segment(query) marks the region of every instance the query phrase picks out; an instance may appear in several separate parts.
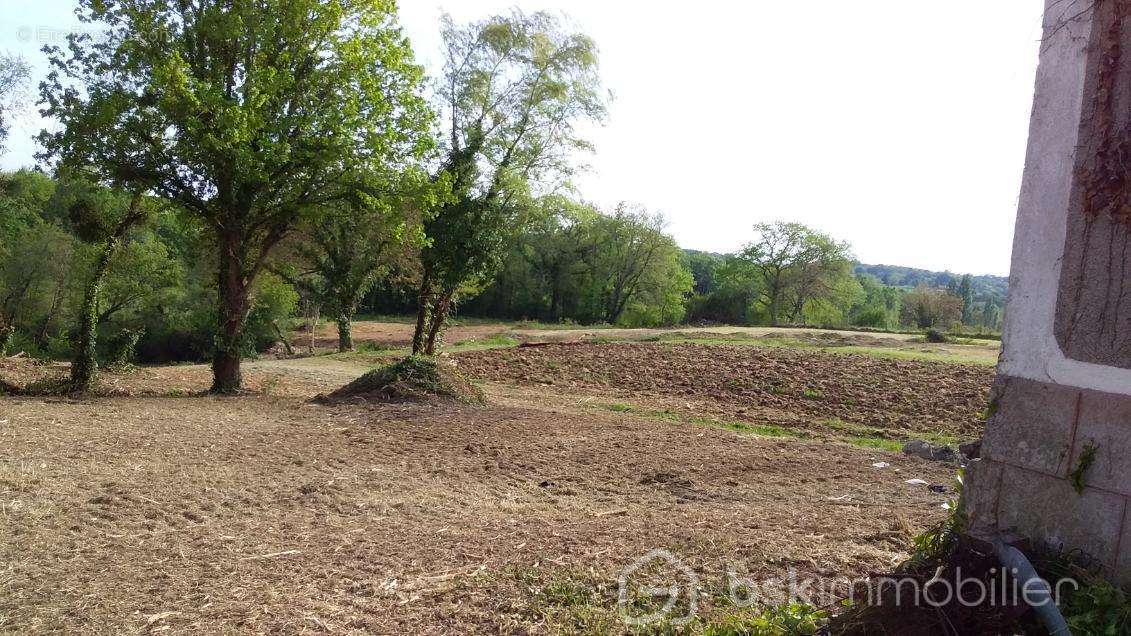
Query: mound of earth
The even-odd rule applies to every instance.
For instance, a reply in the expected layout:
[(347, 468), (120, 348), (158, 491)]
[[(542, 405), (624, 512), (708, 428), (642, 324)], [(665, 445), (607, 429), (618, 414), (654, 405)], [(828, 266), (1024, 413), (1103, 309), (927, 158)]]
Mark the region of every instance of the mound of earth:
[(345, 386), (325, 396), (319, 396), (319, 401), (330, 402), (353, 401), (367, 401), (390, 402), (417, 401), (437, 398), (454, 400), (467, 403), (484, 403), (484, 396), (482, 391), (461, 374), (452, 363), (425, 356), (412, 356), (369, 372)]
[(0, 394), (19, 395), (29, 392), (34, 393), (47, 393), (56, 392), (47, 389), (57, 388), (66, 382), (69, 377), (69, 364), (48, 362), (25, 357), (0, 358)]

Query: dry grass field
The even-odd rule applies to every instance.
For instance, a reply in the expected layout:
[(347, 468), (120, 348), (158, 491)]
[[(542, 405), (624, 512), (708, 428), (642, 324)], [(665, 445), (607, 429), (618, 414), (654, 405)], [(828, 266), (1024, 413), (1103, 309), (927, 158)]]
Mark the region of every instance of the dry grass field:
[[(893, 450), (907, 438), (966, 439), (975, 435), (991, 375), (986, 345), (955, 345), (936, 351), (902, 337), (750, 334), (548, 332), (484, 325), (450, 333), (448, 355), (487, 392), (487, 407), (444, 402), (316, 404), (310, 398), (341, 386), (374, 364), (399, 354), (406, 325), (361, 323), (354, 332), (368, 352), (248, 362), (248, 394), (228, 399), (202, 396), (209, 380), (207, 368), (188, 364), (106, 374), (103, 398), (0, 397), (0, 631), (11, 633), (280, 633), (608, 633), (628, 630), (617, 614), (617, 576), (626, 566), (656, 547), (671, 552), (700, 576), (702, 616), (724, 615), (727, 568), (758, 578), (780, 577), (788, 570), (827, 580), (884, 571), (907, 556), (912, 537), (944, 516), (941, 504), (954, 494), (906, 480), (949, 486), (956, 467), (903, 456)], [(17, 384), (64, 372), (66, 368), (8, 359), (0, 363), (0, 378)], [(555, 343), (514, 347), (517, 341)]]

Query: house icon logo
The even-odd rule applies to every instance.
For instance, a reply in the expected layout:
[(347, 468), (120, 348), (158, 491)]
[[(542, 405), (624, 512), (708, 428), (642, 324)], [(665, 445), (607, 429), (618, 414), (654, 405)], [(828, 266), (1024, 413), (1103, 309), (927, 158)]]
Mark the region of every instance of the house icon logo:
[(664, 620), (677, 627), (689, 623), (696, 616), (699, 588), (699, 579), (695, 572), (674, 555), (663, 549), (654, 549), (632, 563), (623, 570), (618, 577), (618, 612), (626, 623), (633, 626), (644, 626)]

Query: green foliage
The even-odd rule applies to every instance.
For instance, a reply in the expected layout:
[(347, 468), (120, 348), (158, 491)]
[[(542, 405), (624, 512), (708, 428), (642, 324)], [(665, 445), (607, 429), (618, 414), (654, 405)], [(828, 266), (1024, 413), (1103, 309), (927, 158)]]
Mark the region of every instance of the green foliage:
[(278, 276), (268, 272), (259, 277), (252, 292), (251, 310), (247, 319), (246, 337), (241, 344), (244, 355), (251, 355), (266, 348), (275, 343), (277, 339), (272, 326), (273, 322), (285, 319), (294, 313), (298, 300), (298, 295), (295, 289)]
[(806, 306), (812, 301), (830, 296), (845, 275), (851, 277), (851, 252), (847, 243), (839, 242), (824, 234), (798, 223), (776, 222), (755, 225), (756, 238), (744, 246), (737, 256), (743, 262), (758, 284), (758, 292), (771, 324), (777, 324), (783, 319), (792, 323), (801, 322)]
[(941, 562), (945, 557), (951, 553), (958, 544), (960, 535), (966, 524), (966, 517), (962, 499), (965, 483), (965, 470), (959, 470), (955, 478), (955, 490), (959, 493), (956, 499), (948, 501), (945, 505), (949, 511), (948, 516), (941, 522), (914, 538), (914, 548), (910, 564), (917, 565), (933, 565)]
[(960, 321), (962, 309), (962, 300), (947, 290), (929, 288), (922, 284), (913, 290), (905, 294), (902, 303), (901, 319), (903, 324), (921, 329), (948, 329)]
[(818, 633), (828, 623), (830, 616), (828, 612), (804, 603), (789, 603), (780, 605), (752, 608), (726, 614), (719, 618), (707, 621), (701, 629), (702, 636), (810, 636)]
[(1117, 636), (1131, 633), (1131, 602), (1125, 592), (1105, 581), (1096, 579), (1086, 579), (1078, 590), (1072, 593), (1062, 607), (1062, 612), (1074, 634)]
[(694, 280), (694, 286), (693, 291), (695, 295), (703, 296), (713, 293), (718, 289), (718, 282), (716, 278), (716, 272), (726, 258), (718, 254), (693, 250), (684, 250), (685, 264), (691, 273)]
[(776, 222), (755, 225), (756, 238), (736, 254), (725, 257), (714, 267), (712, 275), (714, 291), (693, 301), (689, 313), (691, 319), (739, 324), (785, 323), (846, 324), (847, 316), (866, 299), (866, 290), (852, 273), (851, 251), (849, 246), (813, 229), (797, 223)]
[(379, 197), (361, 193), (347, 200), (326, 205), (324, 213), (316, 221), (304, 223), (289, 239), (270, 269), (295, 287), (307, 305), (320, 308), (339, 323), (339, 351), (352, 351), (351, 324), (363, 296), (404, 257), (406, 250), (420, 247), (423, 240), (419, 218), (412, 218), (414, 207), (434, 200), (438, 189), (418, 171), (407, 171), (386, 185), (388, 192)]
[(252, 287), (276, 244), (302, 219), (318, 215), (323, 204), (380, 189), (385, 177), (426, 150), (431, 116), (416, 90), (423, 75), (396, 23), (393, 0), (270, 0), (235, 3), (204, 0), (193, 6), (150, 0), (121, 3), (80, 0), (77, 14), (100, 35), (71, 34), (67, 48), (45, 47), (54, 70), (41, 87), (45, 114), (63, 124), (57, 131), (40, 134), (44, 160), (56, 160), (61, 167), (91, 170), (102, 180), (153, 192), (200, 220), (214, 236), (219, 272), (214, 391), (239, 390), (239, 358)]
[(687, 297), (693, 282), (680, 250), (663, 229), (664, 220), (660, 216), (623, 204), (611, 214), (604, 214), (592, 206), (554, 195), (534, 201), (533, 222), (518, 236), (497, 274), (479, 297), (465, 304), (465, 311), (518, 319), (535, 318), (549, 323), (616, 324), (623, 326), (651, 326), (679, 324), (684, 317)]
[(1069, 475), (1069, 480), (1074, 489), (1078, 494), (1082, 494), (1086, 486), (1085, 480), (1087, 473), (1095, 461), (1098, 450), (1098, 448), (1092, 441), (1088, 441), (1083, 447), (1079, 458), (1075, 467)]
[(129, 368), (136, 360), (137, 346), (144, 333), (144, 329), (123, 329), (112, 344), (113, 346), (110, 358), (110, 366), (118, 370)]
[(30, 81), (31, 69), (27, 62), (20, 57), (8, 54), (0, 54), (0, 152), (4, 151), (4, 146), (9, 130), (9, 119), (11, 111), (16, 111), (23, 107), (26, 100), (25, 87)]
[(564, 32), (556, 18), (546, 13), (524, 14), (516, 10), (511, 14), (460, 27), (445, 15), (443, 29), (446, 63), (437, 99), (437, 110), (445, 115), (445, 159), (439, 176), (450, 185), (450, 194), (436, 208), (423, 227), (428, 241), (420, 255), (422, 273), (418, 293), (420, 315), (414, 338), (414, 351), (431, 353), (446, 316), (462, 289), (479, 287), (495, 274), (506, 252), (529, 220), (530, 198), (539, 186), (554, 186), (571, 173), (574, 153), (589, 148), (574, 129), (583, 120), (600, 120), (606, 111), (597, 73), (596, 46), (585, 34)]
[(899, 289), (882, 283), (874, 276), (867, 274), (857, 274), (856, 278), (863, 292), (863, 299), (852, 307), (849, 316), (849, 320), (852, 325), (888, 330), (897, 326), (902, 294)]
[(934, 328), (930, 328), (925, 333), (924, 340), (929, 343), (941, 344), (950, 342), (951, 340), (946, 334)]

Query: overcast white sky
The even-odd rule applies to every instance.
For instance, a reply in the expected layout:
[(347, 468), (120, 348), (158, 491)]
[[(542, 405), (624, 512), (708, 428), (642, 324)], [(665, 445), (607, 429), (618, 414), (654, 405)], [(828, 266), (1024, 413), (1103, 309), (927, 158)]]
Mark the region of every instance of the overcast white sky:
[[(562, 12), (599, 43), (604, 82), (616, 95), (607, 125), (591, 135), (598, 148), (590, 172), (576, 179), (582, 196), (605, 207), (626, 199), (666, 213), (676, 240), (684, 247), (726, 252), (749, 240), (753, 223), (777, 219), (798, 220), (851, 242), (861, 261), (976, 273), (1007, 274), (1040, 34), (1042, 0), (861, 1), (815, 0), (808, 2), (701, 0), (695, 3), (654, 0), (401, 0), (402, 21), (424, 63), (439, 63), (438, 17), (444, 9), (463, 22), (515, 7)], [(76, 27), (70, 0), (0, 0), (0, 49), (21, 53), (41, 69), (39, 47)], [(31, 116), (16, 126), (0, 164), (5, 170), (33, 163), (30, 135), (42, 125)]]

